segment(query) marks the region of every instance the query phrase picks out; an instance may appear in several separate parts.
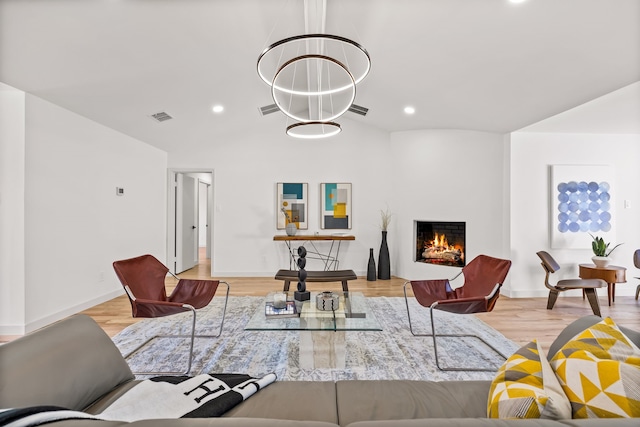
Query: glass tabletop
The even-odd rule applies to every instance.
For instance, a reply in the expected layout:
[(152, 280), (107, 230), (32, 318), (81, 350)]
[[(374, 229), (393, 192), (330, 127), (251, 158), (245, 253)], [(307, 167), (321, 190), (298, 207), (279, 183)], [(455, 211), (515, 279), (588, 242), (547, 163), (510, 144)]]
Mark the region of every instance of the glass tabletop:
[[(333, 292), (339, 297), (338, 308), (334, 311), (326, 311), (318, 310), (316, 306), (316, 297), (320, 292), (311, 292), (311, 299), (303, 302), (295, 301), (293, 297), (294, 292), (285, 292), (289, 309), (285, 314), (273, 314), (272, 306), (275, 295), (284, 292), (271, 292), (265, 298), (263, 303), (259, 304), (256, 310), (244, 329), (249, 330), (300, 330), (317, 331), (324, 330), (347, 331), (381, 331), (382, 329), (375, 316), (371, 310), (364, 295), (359, 292)], [(295, 313), (293, 313), (293, 306), (295, 306)]]

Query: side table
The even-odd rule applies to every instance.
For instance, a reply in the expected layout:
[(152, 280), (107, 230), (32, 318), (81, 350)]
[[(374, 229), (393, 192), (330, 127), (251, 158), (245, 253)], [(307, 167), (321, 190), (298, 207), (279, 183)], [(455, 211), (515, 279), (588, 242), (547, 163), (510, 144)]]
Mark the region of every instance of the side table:
[(593, 264), (579, 264), (579, 277), (583, 279), (601, 279), (608, 283), (608, 305), (611, 306), (611, 302), (615, 302), (615, 287), (616, 283), (626, 283), (626, 268), (621, 266), (609, 265), (605, 267), (597, 267)]

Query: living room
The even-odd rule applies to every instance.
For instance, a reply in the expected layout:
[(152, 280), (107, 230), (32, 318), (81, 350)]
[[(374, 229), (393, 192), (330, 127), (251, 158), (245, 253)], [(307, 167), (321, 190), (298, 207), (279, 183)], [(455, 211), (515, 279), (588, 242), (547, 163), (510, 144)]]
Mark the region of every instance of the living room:
[[(637, 39), (627, 40), (620, 50), (630, 68), (623, 73), (610, 65), (616, 80), (599, 82), (599, 90), (590, 89), (598, 80), (570, 88), (584, 102), (549, 107), (553, 112), (508, 131), (453, 128), (443, 121), (433, 128), (414, 128), (405, 115), (397, 118), (401, 130), (388, 131), (358, 117), (343, 116), (344, 132), (319, 144), (301, 144), (284, 135), (281, 117), (255, 115), (254, 105), (240, 107), (235, 99), (227, 108), (243, 109), (242, 123), (209, 114), (201, 120), (209, 123), (201, 135), (195, 127), (175, 139), (173, 123), (145, 123), (148, 132), (158, 136), (155, 145), (117, 130), (116, 119), (93, 120), (46, 99), (46, 91), (20, 90), (14, 68), (0, 74), (6, 84), (0, 93), (3, 109), (2, 247), (0, 335), (19, 335), (123, 294), (111, 267), (112, 261), (148, 252), (167, 261), (167, 170), (214, 170), (212, 275), (216, 277), (270, 277), (288, 261), (285, 246), (272, 240), (276, 230), (275, 188), (277, 182), (305, 182), (309, 184), (309, 234), (331, 232), (319, 228), (319, 185), (323, 182), (348, 182), (353, 184), (353, 228), (348, 232), (357, 238), (341, 248), (341, 265), (349, 266), (360, 276), (364, 276), (370, 247), (377, 251), (380, 244), (380, 210), (389, 209), (393, 214), (389, 235), (392, 275), (407, 279), (451, 275), (451, 268), (416, 263), (412, 257), (414, 220), (466, 221), (468, 258), (484, 253), (511, 259), (514, 264), (501, 292), (508, 297), (546, 297), (543, 272), (535, 255), (538, 250), (553, 251), (566, 277), (576, 277), (578, 264), (590, 260), (590, 248), (552, 250), (550, 244), (549, 166), (569, 164), (611, 166), (615, 173), (616, 230), (610, 241), (624, 244), (613, 253), (613, 263), (631, 268), (632, 253), (640, 246), (636, 201), (640, 199), (639, 173), (635, 164), (640, 155), (637, 106)], [(269, 103), (269, 95), (249, 66), (241, 83), (262, 96), (261, 105)], [(10, 2), (3, 2), (4, 11), (17, 13), (16, 23), (29, 12)], [(622, 298), (633, 298), (634, 288), (630, 281), (615, 291)], [(7, 44), (15, 52), (14, 38), (3, 37)], [(116, 196), (115, 187), (125, 188), (124, 197)], [(73, 55), (72, 49), (61, 49), (58, 54)], [(152, 110), (164, 102), (150, 102)], [(211, 134), (211, 121), (218, 132)]]

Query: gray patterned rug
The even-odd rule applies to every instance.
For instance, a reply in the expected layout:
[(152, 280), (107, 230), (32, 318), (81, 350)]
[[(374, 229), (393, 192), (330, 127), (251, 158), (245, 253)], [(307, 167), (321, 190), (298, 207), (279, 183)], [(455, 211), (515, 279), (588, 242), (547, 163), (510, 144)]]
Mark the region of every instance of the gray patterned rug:
[[(275, 372), (279, 380), (409, 379), (414, 380), (445, 380), (492, 379), (494, 374), (490, 372), (442, 372), (435, 367), (432, 338), (428, 337), (414, 337), (409, 330), (404, 297), (371, 297), (368, 301), (382, 327), (383, 332), (346, 332), (346, 369), (300, 369), (298, 362), (298, 331), (244, 331), (244, 326), (264, 299), (259, 297), (229, 297), (225, 324), (221, 337), (213, 339), (196, 339), (194, 360), (191, 375), (203, 373), (242, 373), (258, 377), (270, 372)], [(188, 339), (155, 339), (127, 360), (133, 371), (183, 369), (186, 364)], [(481, 342), (473, 338), (439, 338), (438, 351), (441, 365), (459, 364), (470, 367), (492, 365), (497, 369), (503, 361)], [(128, 353), (147, 338), (156, 334), (189, 333), (191, 315), (187, 313), (163, 318), (146, 319), (128, 327), (112, 339), (124, 355)], [(519, 347), (473, 315), (457, 315), (439, 311), (434, 314), (438, 333), (472, 333), (480, 336), (507, 356), (511, 354)], [(214, 298), (214, 303), (198, 312), (197, 333), (211, 333), (218, 328), (223, 298)], [(410, 304), (414, 331), (430, 333), (429, 310), (419, 306), (412, 298)]]

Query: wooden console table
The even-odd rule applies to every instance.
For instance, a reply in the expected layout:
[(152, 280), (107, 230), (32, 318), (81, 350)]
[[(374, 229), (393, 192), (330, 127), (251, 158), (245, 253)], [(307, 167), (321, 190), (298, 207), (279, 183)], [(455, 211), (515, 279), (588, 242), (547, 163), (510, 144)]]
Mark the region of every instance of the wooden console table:
[(597, 267), (593, 264), (579, 264), (579, 277), (583, 279), (601, 279), (608, 283), (608, 305), (611, 306), (611, 302), (615, 302), (615, 287), (616, 283), (626, 283), (626, 268), (624, 267), (609, 265), (605, 267)]
[[(339, 265), (338, 259), (341, 241), (349, 241), (355, 240), (355, 236), (351, 235), (303, 235), (297, 234), (292, 236), (286, 235), (277, 235), (273, 237), (273, 241), (284, 241), (289, 252), (290, 258), (290, 263), (289, 270), (298, 269), (296, 261), (297, 253), (297, 248), (294, 248), (292, 242), (296, 241), (304, 243), (308, 242), (313, 250), (307, 248), (307, 258), (321, 259), (324, 263), (324, 271), (337, 270)], [(324, 252), (319, 251), (314, 242), (319, 241), (330, 241), (331, 243), (328, 251)]]

